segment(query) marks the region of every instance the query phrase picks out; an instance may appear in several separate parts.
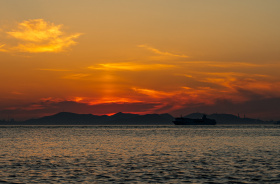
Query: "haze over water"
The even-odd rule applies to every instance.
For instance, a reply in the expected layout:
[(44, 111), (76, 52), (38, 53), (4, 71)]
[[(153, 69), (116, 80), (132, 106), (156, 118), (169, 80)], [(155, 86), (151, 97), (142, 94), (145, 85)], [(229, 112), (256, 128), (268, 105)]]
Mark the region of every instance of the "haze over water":
[(279, 156), (280, 148), (280, 126), (149, 126), (0, 126), (0, 183), (119, 183), (248, 183), (280, 183), (280, 160)]

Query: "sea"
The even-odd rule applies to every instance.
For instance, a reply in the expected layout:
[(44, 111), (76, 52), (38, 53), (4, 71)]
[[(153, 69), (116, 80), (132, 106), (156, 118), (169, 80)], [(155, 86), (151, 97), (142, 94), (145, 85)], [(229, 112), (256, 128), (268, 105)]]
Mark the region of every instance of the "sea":
[(248, 184), (263, 183), (280, 183), (280, 125), (220, 126), (174, 126), (168, 126), (0, 126), (0, 183), (111, 183), (233, 183)]

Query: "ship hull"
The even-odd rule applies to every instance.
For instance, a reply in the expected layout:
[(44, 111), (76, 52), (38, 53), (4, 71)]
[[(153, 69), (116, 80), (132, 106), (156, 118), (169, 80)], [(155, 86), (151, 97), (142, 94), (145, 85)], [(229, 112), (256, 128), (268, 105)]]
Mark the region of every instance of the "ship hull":
[(172, 122), (176, 125), (216, 125), (216, 121), (213, 119), (207, 119), (209, 118), (203, 119), (198, 119), (182, 118), (176, 118), (175, 121)]

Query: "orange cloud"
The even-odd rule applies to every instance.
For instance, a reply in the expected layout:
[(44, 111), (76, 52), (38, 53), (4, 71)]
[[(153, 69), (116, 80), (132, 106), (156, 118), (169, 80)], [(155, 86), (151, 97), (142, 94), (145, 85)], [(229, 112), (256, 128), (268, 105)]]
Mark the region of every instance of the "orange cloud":
[(36, 70), (47, 71), (60, 72), (66, 72), (71, 71), (73, 70), (62, 69), (48, 68), (43, 69), (45, 68), (40, 68), (42, 69), (38, 69)]
[(54, 103), (55, 102), (56, 103), (64, 101), (64, 100), (60, 98), (51, 97), (47, 97), (45, 98), (41, 98), (40, 101), (46, 103), (50, 102), (48, 103)]
[(93, 66), (91, 66), (87, 67), (90, 69), (101, 70), (129, 70), (134, 71), (151, 70), (161, 70), (175, 67), (175, 65), (161, 64), (142, 64), (130, 62), (126, 62), (124, 63), (110, 63), (100, 64)]
[(13, 31), (7, 32), (7, 34), (8, 34), (15, 38), (22, 40), (35, 42), (39, 42), (43, 40), (48, 40), (54, 38), (56, 38), (62, 35), (62, 33), (60, 30), (62, 26), (63, 25), (57, 25), (57, 26), (52, 23), (49, 23), (45, 21), (42, 19), (34, 19), (32, 20), (24, 21), (18, 24), (18, 29)]
[(179, 89), (174, 91), (163, 91), (152, 89), (142, 88), (138, 88), (134, 87), (133, 90), (138, 93), (146, 96), (140, 98), (144, 101), (151, 101), (155, 103), (159, 103), (163, 106), (157, 106), (154, 112), (159, 112), (161, 108), (165, 110), (162, 112), (169, 112), (180, 109), (190, 106), (196, 106), (196, 104), (203, 105), (211, 105), (215, 104), (218, 100), (225, 100), (229, 101), (233, 103), (241, 103), (252, 100), (262, 98), (276, 98), (280, 97), (280, 83), (273, 81), (268, 81), (266, 75), (261, 75), (247, 74), (230, 72), (228, 73), (225, 72), (221, 73), (201, 73), (201, 75), (195, 76), (191, 78), (195, 80), (203, 82), (200, 86), (195, 87), (189, 86), (183, 86)]
[(165, 56), (177, 57), (186, 58), (189, 56), (183, 55), (174, 54), (167, 52), (163, 52), (155, 48), (151, 47), (147, 45), (138, 45), (138, 47), (144, 48), (153, 52), (153, 53)]
[(139, 93), (144, 94), (153, 98), (164, 98), (169, 97), (174, 95), (174, 93), (167, 92), (154, 90), (152, 89), (135, 88), (134, 88), (131, 88), (135, 91)]
[(140, 102), (144, 103), (143, 101), (135, 99), (120, 97), (113, 97), (107, 98), (109, 97), (103, 97), (105, 98), (95, 99), (88, 99), (88, 102), (87, 103), (91, 105), (104, 104), (108, 104), (112, 103), (116, 104), (135, 103), (142, 103)]
[(75, 74), (71, 74), (63, 77), (63, 78), (68, 79), (75, 79), (73, 80), (81, 79), (85, 79), (87, 77), (91, 76), (91, 74), (83, 73), (77, 73)]
[(270, 81), (266, 80), (270, 77), (266, 75), (252, 74), (239, 73), (231, 72), (225, 73), (227, 72), (222, 72), (220, 73), (216, 72), (214, 73), (206, 73), (204, 74), (204, 78), (197, 80), (200, 80), (204, 82), (212, 83), (217, 85), (225, 87), (232, 90), (243, 89), (249, 90), (250, 91), (254, 91), (254, 93), (273, 94), (275, 91), (280, 92), (279, 82)]
[(230, 62), (208, 61), (184, 61), (179, 63), (182, 65), (185, 65), (195, 67), (210, 67), (219, 69), (220, 68), (239, 68), (241, 67), (245, 68), (258, 67), (266, 66), (269, 64), (264, 65), (260, 64), (249, 63), (245, 62)]
[(242, 67), (259, 67), (263, 65), (258, 64), (249, 63), (233, 62), (208, 62), (208, 65), (214, 67), (223, 68), (227, 68)]
[[(61, 31), (63, 25), (56, 25), (52, 23), (46, 21), (42, 19), (32, 19), (34, 20), (29, 20), (19, 23), (17, 28), (12, 31), (5, 32), (18, 42), (17, 46), (10, 46), (6, 48), (6, 51), (13, 52), (27, 52), (32, 53), (53, 52), (61, 52), (73, 45), (77, 43), (73, 40), (77, 38), (81, 35), (81, 33), (77, 33), (69, 35)], [(0, 45), (0, 51), (4, 52), (2, 50)]]
[(1, 46), (0, 44), (0, 52), (7, 52), (7, 50), (3, 48), (5, 45), (6, 44), (2, 44)]
[[(151, 112), (157, 112), (161, 113), (170, 112), (175, 110), (180, 109), (186, 105), (187, 104), (191, 105), (192, 104), (197, 104), (201, 103), (206, 104), (212, 104), (214, 99), (210, 98), (209, 89), (194, 89), (187, 87), (186, 88), (182, 87), (181, 89), (174, 91), (170, 91), (168, 92), (151, 89), (132, 88), (132, 89), (138, 93), (146, 95), (147, 96), (142, 99), (146, 99), (142, 101), (149, 101), (160, 104), (151, 109)], [(208, 93), (205, 92), (208, 91)]]
[(11, 94), (16, 95), (23, 95), (23, 93), (18, 91), (12, 91)]

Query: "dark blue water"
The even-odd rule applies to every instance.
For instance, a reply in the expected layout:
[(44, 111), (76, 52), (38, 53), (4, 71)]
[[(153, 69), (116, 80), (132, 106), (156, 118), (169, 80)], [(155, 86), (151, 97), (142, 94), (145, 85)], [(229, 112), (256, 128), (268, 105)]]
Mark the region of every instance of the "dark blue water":
[(177, 126), (21, 126), (0, 126), (0, 183), (280, 183), (280, 126)]

